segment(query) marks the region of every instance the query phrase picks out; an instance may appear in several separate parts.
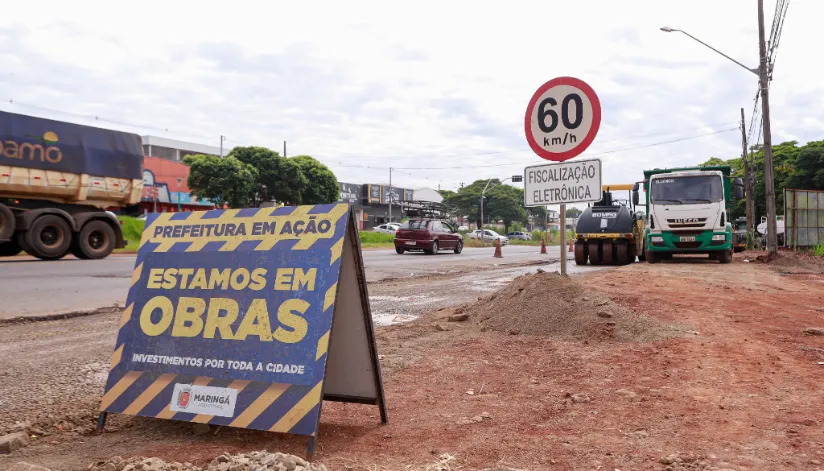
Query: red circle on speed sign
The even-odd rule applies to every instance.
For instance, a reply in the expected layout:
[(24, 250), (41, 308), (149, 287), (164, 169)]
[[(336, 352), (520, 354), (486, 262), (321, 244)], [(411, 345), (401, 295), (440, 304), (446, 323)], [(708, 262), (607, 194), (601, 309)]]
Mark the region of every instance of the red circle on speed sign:
[(600, 101), (592, 88), (581, 80), (571, 77), (558, 77), (543, 84), (533, 95), (527, 107), (525, 118), (525, 134), (530, 147), (539, 156), (545, 159), (555, 161), (564, 161), (579, 155), (587, 149), (594, 139), (600, 127), (601, 115)]

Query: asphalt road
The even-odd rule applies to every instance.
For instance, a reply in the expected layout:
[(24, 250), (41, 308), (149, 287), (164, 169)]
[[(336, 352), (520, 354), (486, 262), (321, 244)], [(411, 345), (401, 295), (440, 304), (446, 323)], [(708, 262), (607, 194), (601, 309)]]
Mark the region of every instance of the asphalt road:
[[(125, 303), (135, 257), (114, 255), (105, 259), (92, 261), (67, 258), (57, 261), (42, 261), (27, 257), (16, 257), (0, 260), (0, 320), (24, 316), (36, 316), (89, 310)], [(540, 256), (538, 246), (508, 246), (503, 248), (503, 258), (493, 258), (493, 247), (476, 249), (466, 248), (460, 255), (444, 252), (434, 256), (419, 254), (398, 255), (392, 250), (367, 250), (363, 251), (367, 277), (369, 283), (392, 278), (413, 277), (426, 275), (465, 272), (472, 270), (503, 268), (507, 265), (545, 261), (550, 262), (559, 258), (559, 247), (548, 247), (549, 254)]]

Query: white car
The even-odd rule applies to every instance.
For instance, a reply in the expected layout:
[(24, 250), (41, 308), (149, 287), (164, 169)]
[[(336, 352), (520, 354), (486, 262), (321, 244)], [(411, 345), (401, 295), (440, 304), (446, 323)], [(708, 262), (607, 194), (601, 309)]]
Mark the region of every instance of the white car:
[(401, 224), (395, 223), (389, 223), (381, 225), (373, 228), (373, 232), (377, 232), (386, 234), (395, 235), (398, 229), (400, 228)]
[[(506, 245), (509, 243), (509, 239), (505, 236), (503, 236), (494, 231), (490, 230), (484, 230), (484, 235), (483, 237), (485, 241), (491, 241), (500, 240), (502, 245)], [(480, 230), (474, 230), (468, 234), (469, 238), (476, 239), (480, 239)]]
[(530, 233), (519, 231), (514, 231), (516, 232), (511, 232), (507, 234), (507, 237), (512, 239), (528, 241), (532, 240), (532, 236)]

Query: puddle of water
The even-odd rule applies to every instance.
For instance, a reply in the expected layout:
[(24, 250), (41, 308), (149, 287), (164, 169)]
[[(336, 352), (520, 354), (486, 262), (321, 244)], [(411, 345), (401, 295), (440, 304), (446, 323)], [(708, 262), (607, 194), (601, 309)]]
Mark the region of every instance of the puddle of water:
[(423, 295), (414, 295), (412, 296), (370, 296), (370, 302), (386, 302), (403, 303), (403, 305), (409, 305), (413, 306), (422, 305), (438, 302), (446, 298), (440, 298)]
[(398, 324), (412, 321), (418, 318), (420, 316), (412, 315), (400, 315), (388, 313), (373, 313), (373, 324), (377, 326), (386, 326)]

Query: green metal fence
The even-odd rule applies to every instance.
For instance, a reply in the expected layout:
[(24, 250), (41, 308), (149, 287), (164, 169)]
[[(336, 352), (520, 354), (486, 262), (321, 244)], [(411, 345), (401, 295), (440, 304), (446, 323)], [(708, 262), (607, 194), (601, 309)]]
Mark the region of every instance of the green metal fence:
[(824, 243), (824, 190), (784, 189), (785, 217), (785, 246), (793, 248), (800, 248), (813, 247)]

